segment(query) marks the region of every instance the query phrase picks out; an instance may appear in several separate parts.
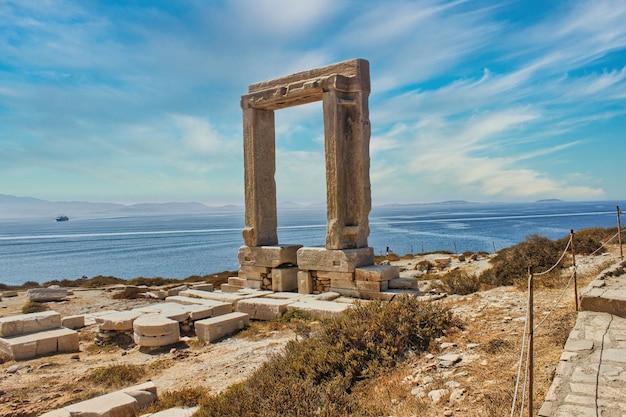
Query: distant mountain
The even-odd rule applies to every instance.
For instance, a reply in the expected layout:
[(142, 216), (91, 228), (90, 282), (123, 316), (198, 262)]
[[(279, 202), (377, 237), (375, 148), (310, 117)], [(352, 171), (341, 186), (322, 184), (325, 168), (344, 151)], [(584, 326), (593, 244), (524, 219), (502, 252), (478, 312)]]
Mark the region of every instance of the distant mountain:
[(13, 218), (39, 218), (44, 217), (53, 219), (60, 215), (65, 215), (72, 219), (79, 218), (121, 216), (136, 215), (141, 214), (145, 215), (156, 214), (192, 214), (209, 213), (218, 211), (242, 209), (238, 206), (211, 207), (201, 203), (193, 202), (147, 203), (128, 205), (113, 203), (100, 203), (73, 201), (50, 201), (29, 197), (21, 197), (0, 194), (0, 218), (8, 219)]

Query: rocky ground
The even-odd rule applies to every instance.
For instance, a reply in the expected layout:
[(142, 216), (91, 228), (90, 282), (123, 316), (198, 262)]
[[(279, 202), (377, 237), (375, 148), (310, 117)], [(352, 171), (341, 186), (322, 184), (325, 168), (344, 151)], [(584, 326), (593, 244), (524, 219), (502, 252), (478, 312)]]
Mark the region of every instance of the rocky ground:
[[(453, 415), (476, 416), (509, 414), (524, 324), (526, 301), (525, 292), (512, 286), (489, 289), (465, 296), (448, 296), (443, 301), (452, 308), (463, 325), (442, 338), (430, 353), (416, 355), (398, 368), (397, 372), (382, 377), (372, 385), (373, 401), (381, 401), (393, 416), (428, 416)], [(138, 383), (151, 379), (161, 392), (201, 386), (215, 393), (247, 377), (271, 355), (297, 336), (287, 327), (255, 323), (251, 328), (235, 336), (214, 344), (199, 343), (196, 338), (187, 338), (172, 348), (155, 352), (141, 351), (138, 347), (100, 346), (93, 343), (97, 325), (91, 324), (80, 330), (80, 353), (49, 356), (20, 362), (8, 361), (0, 365), (0, 416), (32, 416), (99, 393), (107, 392), (107, 388), (93, 383), (89, 376), (95, 369), (115, 365), (142, 365), (143, 375), (138, 375)], [(536, 333), (535, 394), (537, 409), (542, 402), (567, 337), (575, 321), (572, 292), (568, 291), (559, 305), (553, 308), (562, 292), (561, 288), (539, 288), (535, 299), (536, 323), (551, 310), (555, 310)], [(105, 290), (76, 290), (67, 301), (49, 303), (49, 307), (63, 315), (86, 314), (107, 310), (123, 310), (155, 302), (147, 300), (116, 300)], [(601, 257), (577, 257), (579, 285), (584, 285), (603, 267), (617, 260), (615, 252)], [(4, 298), (0, 303), (0, 316), (19, 314), (26, 301), (25, 293), (20, 292), (18, 297)], [(475, 274), (489, 266), (488, 258), (475, 261), (453, 262), (448, 268), (461, 268)], [(404, 269), (403, 276), (415, 275), (414, 267), (422, 258), (393, 261)], [(422, 282), (421, 289), (437, 287), (436, 281)], [(442, 255), (427, 255), (433, 259)]]

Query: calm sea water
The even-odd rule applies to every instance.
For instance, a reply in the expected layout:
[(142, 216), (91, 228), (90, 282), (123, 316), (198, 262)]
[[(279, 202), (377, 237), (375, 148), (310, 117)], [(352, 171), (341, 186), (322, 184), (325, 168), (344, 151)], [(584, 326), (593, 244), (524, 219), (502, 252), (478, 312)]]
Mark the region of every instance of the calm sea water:
[[(41, 282), (64, 278), (75, 279), (83, 276), (110, 275), (122, 278), (147, 277), (184, 278), (193, 275), (203, 275), (225, 270), (238, 270), (237, 251), (242, 244), (243, 210), (228, 213), (197, 215), (163, 215), (105, 218), (74, 218), (66, 222), (56, 222), (52, 219), (0, 220), (0, 283), (15, 285), (31, 280)], [(578, 230), (591, 227), (613, 227), (617, 226), (616, 205), (626, 208), (626, 202), (599, 202), (568, 203), (560, 202), (516, 204), (448, 204), (374, 207), (370, 215), (370, 244), (377, 254), (382, 254), (387, 247), (399, 254), (444, 250), (460, 253), (464, 251), (482, 251), (493, 252), (520, 242), (529, 234), (537, 234), (554, 239), (566, 236), (571, 229)], [(325, 244), (325, 209), (286, 209), (279, 212), (279, 242), (313, 246)]]

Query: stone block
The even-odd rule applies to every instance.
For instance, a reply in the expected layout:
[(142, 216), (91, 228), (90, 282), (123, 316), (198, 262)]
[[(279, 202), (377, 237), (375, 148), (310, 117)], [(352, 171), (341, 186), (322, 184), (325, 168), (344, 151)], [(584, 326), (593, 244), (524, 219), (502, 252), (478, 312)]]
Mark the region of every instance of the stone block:
[(225, 293), (235, 293), (244, 288), (246, 287), (241, 286), (237, 286), (230, 284), (229, 284), (226, 283), (221, 285), (220, 290), (221, 291)]
[(251, 299), (241, 300), (238, 304), (238, 311), (249, 315), (251, 319), (262, 320), (271, 320), (279, 318), (287, 311), (287, 306), (294, 301), (287, 300), (264, 298), (249, 298)]
[(399, 289), (414, 290), (418, 290), (418, 283), (417, 279), (413, 278), (393, 278), (388, 281), (388, 289)]
[(181, 291), (180, 295), (188, 297), (193, 297), (217, 301), (226, 302), (230, 303), (233, 309), (235, 309), (238, 301), (243, 299), (250, 298), (254, 297), (259, 295), (249, 294), (232, 293), (216, 292), (211, 292), (192, 290), (188, 290), (184, 291)]
[(74, 330), (63, 328), (57, 328), (24, 335), (20, 335), (3, 338), (0, 338), (0, 351), (6, 354), (16, 360), (28, 359), (36, 356), (58, 352), (75, 352), (79, 350), (79, 346), (78, 333)]
[(147, 382), (142, 384), (141, 384), (120, 390), (120, 391), (134, 398), (137, 402), (140, 408), (144, 408), (157, 400), (157, 387), (151, 382)]
[(140, 336), (163, 336), (178, 332), (179, 328), (179, 322), (175, 320), (166, 317), (160, 314), (146, 314), (136, 319), (133, 324), (133, 331)]
[(179, 286), (166, 290), (167, 296), (165, 297), (175, 296), (179, 295), (180, 291), (183, 291), (188, 289), (188, 286), (186, 285), (181, 285), (183, 286)]
[(366, 281), (387, 281), (399, 277), (399, 269), (397, 266), (387, 265), (369, 265), (371, 266), (360, 267), (355, 269), (355, 280)]
[(376, 292), (385, 291), (388, 289), (388, 281), (364, 281), (356, 280), (356, 289), (360, 291), (372, 291)]
[[(189, 315), (189, 317), (192, 322), (195, 321), (215, 316), (214, 313), (213, 307), (199, 304), (190, 304), (185, 307)], [(229, 313), (232, 307), (229, 303), (227, 303), (222, 303), (228, 307)]]
[(289, 264), (294, 265), (297, 263), (297, 250), (303, 245), (296, 245), (282, 244), (284, 245), (264, 246), (241, 246), (238, 253), (239, 264), (242, 266), (252, 266), (274, 268)]
[(292, 303), (287, 307), (289, 311), (292, 310), (300, 310), (309, 314), (316, 319), (325, 319), (340, 316), (348, 308), (350, 308), (350, 304), (342, 303), (338, 303), (330, 301), (312, 300), (305, 301), (299, 301)]
[(104, 395), (64, 407), (72, 416), (91, 417), (114, 417), (133, 416), (138, 414), (139, 406), (134, 397), (119, 391)]
[(257, 290), (261, 290), (263, 286), (263, 280), (251, 279), (250, 278), (246, 280), (246, 288), (249, 288)]
[(209, 342), (213, 342), (247, 327), (250, 325), (250, 318), (248, 314), (239, 312), (234, 312), (225, 315), (197, 321), (194, 326), (197, 335), (200, 340), (204, 340)]
[(303, 294), (312, 294), (313, 292), (314, 281), (312, 276), (309, 271), (298, 271), (297, 275), (298, 281), (298, 293)]
[(0, 337), (4, 337), (32, 333), (61, 327), (61, 318), (60, 314), (54, 311), (46, 311), (44, 312), (25, 314), (0, 318)]
[(85, 316), (82, 314), (75, 314), (77, 315), (70, 316), (66, 316), (61, 319), (61, 324), (63, 327), (67, 327), (69, 329), (79, 329), (83, 327), (85, 327)]
[(185, 305), (200, 305), (211, 309), (211, 317), (226, 314), (232, 312), (232, 304), (229, 302), (220, 301), (182, 296), (175, 296), (171, 297), (167, 297), (166, 301), (176, 302)]
[(298, 267), (284, 267), (280, 268), (274, 268), (271, 273), (272, 277), (272, 290), (276, 292), (281, 292), (294, 291), (298, 289)]
[(234, 277), (229, 277), (228, 279), (228, 283), (229, 285), (242, 287), (242, 288), (246, 286), (246, 278)]
[(66, 299), (68, 295), (68, 291), (64, 288), (32, 288), (27, 291), (27, 295), (30, 301), (38, 302), (53, 301), (58, 301)]
[(133, 321), (145, 313), (134, 310), (117, 312), (101, 316), (95, 318), (96, 322), (101, 330), (129, 331), (133, 329)]
[(210, 292), (214, 291), (214, 287), (213, 284), (209, 283), (201, 283), (197, 284), (193, 284), (191, 288), (195, 290), (209, 291)]
[(170, 345), (178, 342), (180, 338), (180, 332), (179, 323), (175, 320), (170, 319), (158, 314), (151, 314), (149, 315), (144, 315), (135, 320), (133, 324), (133, 328), (134, 332), (133, 337), (136, 344), (140, 346), (151, 347), (160, 347)]
[(17, 291), (9, 290), (8, 291), (4, 291), (2, 294), (2, 296), (7, 298), (16, 297), (18, 296), (18, 292)]
[(252, 279), (253, 280), (261, 280), (271, 274), (272, 268), (268, 267), (254, 266), (241, 266), (238, 275), (239, 278), (244, 278), (248, 280)]
[(324, 248), (310, 247), (303, 247), (298, 250), (298, 267), (303, 270), (318, 271), (341, 272), (354, 272), (355, 268), (374, 264), (374, 252), (372, 247), (353, 249), (346, 249), (328, 250)]
[(336, 292), (344, 296), (367, 299), (372, 300), (387, 301), (391, 301), (399, 292), (383, 291), (369, 291), (365, 290), (337, 288), (331, 288), (331, 291)]
[(166, 302), (164, 303), (155, 304), (144, 307), (133, 309), (133, 311), (138, 311), (145, 314), (158, 314), (167, 318), (174, 320), (178, 322), (183, 322), (189, 318), (189, 312), (187, 308), (182, 304), (174, 302)]

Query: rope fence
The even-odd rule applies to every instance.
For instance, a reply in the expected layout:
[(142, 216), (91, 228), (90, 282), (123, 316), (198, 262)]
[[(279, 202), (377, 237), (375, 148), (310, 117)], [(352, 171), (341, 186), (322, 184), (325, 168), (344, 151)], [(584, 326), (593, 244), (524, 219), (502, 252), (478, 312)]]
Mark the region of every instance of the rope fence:
[[(578, 311), (578, 301), (576, 277), (577, 273), (577, 267), (575, 257), (575, 235), (572, 229), (571, 234), (560, 258), (555, 264), (545, 271), (535, 274), (531, 265), (528, 269), (528, 300), (525, 319), (516, 379), (511, 408), (510, 417), (514, 417), (519, 403), (519, 416), (522, 417), (525, 409), (526, 397), (528, 398), (528, 416), (533, 417), (533, 340), (534, 334), (551, 316), (564, 297), (570, 285), (574, 282), (575, 310)], [(533, 277), (548, 274), (559, 266), (569, 250), (571, 251), (573, 263), (573, 270), (561, 293), (552, 304), (551, 308), (537, 325), (533, 327)], [(617, 205), (617, 220), (618, 224), (617, 233), (600, 245), (601, 246), (589, 255), (593, 256), (617, 237), (620, 251), (620, 258), (623, 259), (622, 241), (621, 236), (623, 231), (620, 220), (621, 211)], [(523, 373), (523, 383), (520, 391), (520, 383)], [(523, 360), (526, 355), (526, 361)], [(527, 395), (523, 394), (527, 391)]]

